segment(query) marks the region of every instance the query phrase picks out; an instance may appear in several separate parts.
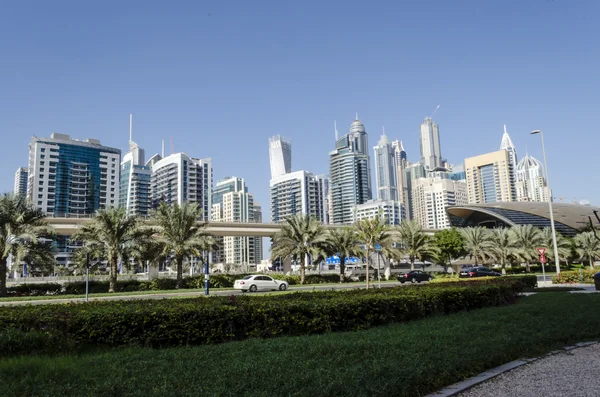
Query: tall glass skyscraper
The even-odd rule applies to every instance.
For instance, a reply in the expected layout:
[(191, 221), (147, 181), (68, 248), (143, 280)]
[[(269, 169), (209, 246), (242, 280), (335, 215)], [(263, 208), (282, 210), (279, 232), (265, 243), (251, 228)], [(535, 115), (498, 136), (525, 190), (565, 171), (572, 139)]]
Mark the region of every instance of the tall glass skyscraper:
[(28, 171), (28, 167), (21, 167), (15, 172), (14, 187), (14, 194), (18, 195), (27, 196)]
[(398, 201), (398, 195), (396, 158), (396, 151), (384, 133), (378, 143), (374, 148), (376, 181), (377, 197), (378, 200), (386, 200)]
[(511, 195), (516, 198), (516, 182), (517, 180), (516, 173), (518, 162), (517, 152), (515, 147), (507, 131), (506, 125), (504, 125), (504, 132), (501, 143), (500, 148), (502, 150), (507, 150), (509, 158), (510, 176), (510, 181)]
[(128, 215), (135, 215), (148, 216), (151, 206), (150, 186), (151, 178), (151, 167), (144, 165), (145, 159), (145, 151), (141, 148), (132, 140), (131, 131), (131, 122), (130, 129), (129, 152), (124, 155), (121, 164), (120, 183), (119, 206), (127, 209)]
[(269, 138), (269, 154), (271, 173), (271, 179), (291, 172), (291, 163), (292, 159), (291, 146), (291, 141), (278, 135), (273, 137)]
[(98, 209), (117, 206), (119, 198), (119, 166), (121, 150), (102, 146), (99, 140), (89, 139), (82, 141), (71, 139), (69, 135), (53, 133), (50, 138), (32, 137), (29, 147), (29, 170), (27, 193), (28, 197), (35, 206), (43, 211), (49, 216), (90, 216)]
[(426, 117), (420, 128), (420, 140), (421, 162), (426, 168), (429, 171), (443, 166), (442, 161), (440, 140), (439, 133), (439, 127), (430, 117)]
[(332, 213), (330, 215), (330, 223), (335, 224), (352, 224), (354, 220), (353, 212), (356, 205), (364, 203), (372, 198), (370, 171), (370, 160), (368, 152), (368, 137), (363, 123), (357, 119), (351, 124), (350, 132), (336, 141), (335, 149), (329, 153), (330, 159), (330, 184)]

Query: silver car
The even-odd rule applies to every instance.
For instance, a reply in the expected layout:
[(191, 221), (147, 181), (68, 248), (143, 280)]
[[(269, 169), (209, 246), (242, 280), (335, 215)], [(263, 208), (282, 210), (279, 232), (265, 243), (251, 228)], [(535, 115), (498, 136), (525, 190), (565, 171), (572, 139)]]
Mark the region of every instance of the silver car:
[(265, 275), (250, 275), (234, 282), (234, 289), (238, 289), (244, 292), (250, 291), (251, 292), (255, 292), (260, 290), (265, 291), (270, 291), (274, 290), (285, 291), (289, 286), (288, 282), (274, 279), (272, 277)]

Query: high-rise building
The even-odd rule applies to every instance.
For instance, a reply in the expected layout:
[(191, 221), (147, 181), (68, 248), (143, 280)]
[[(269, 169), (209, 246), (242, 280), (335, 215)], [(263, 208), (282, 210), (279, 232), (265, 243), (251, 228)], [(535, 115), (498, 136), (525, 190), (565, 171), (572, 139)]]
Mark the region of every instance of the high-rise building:
[[(235, 177), (227, 177), (222, 180), (217, 182), (212, 197), (212, 222), (255, 223), (255, 205), (253, 195), (248, 192), (244, 179)], [(227, 236), (216, 238), (220, 248), (217, 252), (217, 257), (212, 260), (228, 264), (245, 265), (261, 263), (262, 257), (258, 258), (256, 254), (256, 242), (257, 238), (244, 236)]]
[(515, 201), (515, 196), (513, 187), (511, 183), (512, 165), (508, 151), (503, 149), (498, 151), (485, 154), (465, 159), (465, 164), (469, 203), (472, 204)]
[(329, 153), (330, 159), (330, 175), (331, 205), (330, 224), (351, 224), (354, 220), (353, 210), (356, 205), (364, 203), (372, 198), (370, 171), (370, 160), (368, 152), (368, 137), (363, 123), (357, 119), (351, 124), (350, 132), (336, 141), (335, 149)]
[[(255, 257), (257, 265), (263, 258), (263, 237), (255, 237)], [(262, 208), (260, 204), (254, 201), (254, 223), (263, 223), (262, 212)]]
[(398, 200), (402, 205), (404, 209), (404, 216), (408, 216), (410, 196), (407, 183), (406, 169), (408, 166), (407, 154), (403, 146), (402, 141), (397, 140), (391, 143), (394, 150), (397, 181), (397, 194)]
[(428, 175), (424, 165), (421, 163), (414, 163), (408, 165), (405, 169), (405, 182), (407, 187), (406, 191), (407, 191), (406, 199), (404, 200), (409, 204), (406, 208), (407, 215), (407, 219), (414, 219), (413, 211), (412, 188), (413, 181), (419, 178), (424, 178)]
[(273, 137), (269, 138), (269, 154), (271, 173), (271, 179), (291, 172), (292, 153), (291, 152), (291, 141), (278, 135)]
[(399, 225), (406, 216), (404, 206), (397, 201), (389, 200), (370, 200), (362, 204), (357, 205), (354, 209), (354, 222), (363, 219), (374, 219), (379, 216), (383, 216), (387, 220), (388, 224), (394, 226)]
[(27, 196), (28, 171), (28, 167), (19, 167), (15, 173), (14, 186), (14, 194), (18, 195)]
[(504, 132), (501, 143), (500, 148), (501, 150), (505, 150), (508, 152), (511, 172), (510, 175), (510, 181), (512, 192), (512, 196), (516, 198), (516, 171), (518, 162), (518, 158), (516, 149), (510, 137), (507, 132), (506, 125), (504, 125)]
[(424, 229), (446, 229), (452, 227), (446, 210), (449, 206), (462, 205), (468, 204), (467, 186), (465, 182), (461, 181), (456, 181), (446, 178), (418, 178), (412, 182), (412, 205), (414, 218)]
[(378, 143), (374, 148), (375, 168), (376, 181), (377, 199), (387, 201), (398, 201), (398, 194), (396, 156), (396, 151), (384, 133)]
[(544, 175), (544, 170), (540, 161), (526, 154), (524, 158), (519, 161), (516, 171), (516, 181), (517, 201), (522, 201), (545, 202), (549, 200), (550, 194)]
[(439, 133), (439, 127), (430, 117), (426, 117), (420, 128), (420, 140), (421, 162), (428, 171), (443, 166), (442, 161), (440, 140)]
[(82, 141), (73, 139), (68, 135), (64, 134), (52, 133), (50, 138), (33, 137), (29, 145), (29, 160), (27, 194), (30, 201), (49, 216), (57, 217), (74, 215), (79, 216), (90, 216), (98, 209), (117, 206), (119, 198), (119, 165), (121, 152), (119, 149), (102, 146), (99, 140), (89, 139)]
[(151, 206), (150, 186), (151, 178), (151, 167), (144, 165), (145, 159), (145, 151), (132, 140), (132, 117), (130, 114), (130, 129), (129, 150), (123, 157), (121, 163), (119, 197), (119, 206), (127, 209), (128, 215), (133, 215), (148, 216)]
[(326, 192), (323, 191), (325, 185), (321, 179), (306, 171), (297, 171), (286, 174), (270, 179), (271, 221), (275, 223), (283, 222), (287, 217), (301, 214), (304, 215), (310, 215), (323, 222), (327, 217), (326, 213), (327, 209)]
[(320, 211), (319, 220), (321, 223), (326, 225), (330, 223), (329, 216), (330, 184), (329, 178), (324, 175), (316, 175), (315, 178), (318, 185), (317, 190), (318, 199), (319, 203), (318, 207)]
[(211, 158), (203, 159), (190, 158), (186, 153), (176, 153), (163, 158), (158, 155), (153, 156), (146, 164), (152, 168), (151, 189), (152, 206), (155, 207), (161, 202), (181, 204), (186, 201), (198, 204), (202, 211), (202, 220), (207, 221), (211, 220), (213, 175), (212, 162)]

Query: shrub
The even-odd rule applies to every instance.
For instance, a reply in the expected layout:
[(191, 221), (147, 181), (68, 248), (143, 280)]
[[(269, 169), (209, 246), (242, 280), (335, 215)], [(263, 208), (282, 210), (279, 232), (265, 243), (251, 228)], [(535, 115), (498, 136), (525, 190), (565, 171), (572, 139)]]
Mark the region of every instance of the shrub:
[(55, 295), (60, 294), (62, 290), (63, 286), (58, 283), (37, 283), (33, 284), (23, 284), (7, 288), (8, 296), (32, 296)]
[(159, 347), (216, 343), (259, 337), (312, 334), (325, 332), (358, 330), (389, 323), (407, 321), (433, 315), (512, 303), (524, 284), (517, 278), (507, 278), (502, 280), (474, 281), (469, 280), (453, 283), (365, 290), (330, 291), (263, 296), (239, 296), (168, 300), (161, 300), (96, 302), (84, 304), (5, 307), (0, 313), (0, 332), (8, 331), (41, 333), (71, 346), (100, 345), (112, 346), (129, 345)]
[(583, 277), (583, 281), (581, 281), (581, 275), (579, 271), (562, 271), (557, 275), (553, 276), (552, 281), (553, 284), (558, 284), (579, 283), (583, 282), (584, 283), (594, 283), (593, 277), (596, 271), (588, 270), (583, 270), (582, 273)]

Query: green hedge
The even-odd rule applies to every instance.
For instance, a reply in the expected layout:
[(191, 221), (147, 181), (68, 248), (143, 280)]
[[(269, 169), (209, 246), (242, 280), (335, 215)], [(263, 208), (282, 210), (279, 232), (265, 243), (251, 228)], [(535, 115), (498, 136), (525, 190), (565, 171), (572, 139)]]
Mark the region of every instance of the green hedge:
[[(507, 275), (509, 276), (493, 277), (469, 278), (439, 278), (437, 277), (432, 280), (432, 284), (453, 283), (463, 284), (466, 283), (487, 283), (498, 284), (507, 283), (512, 285), (516, 283), (520, 284), (522, 287), (531, 288), (537, 287), (537, 275)], [(468, 284), (472, 286), (477, 284)]]
[[(235, 296), (187, 299), (96, 302), (83, 304), (5, 307), (0, 310), (0, 340), (7, 334), (35, 335), (34, 340), (53, 340), (53, 346), (113, 346), (128, 345), (160, 347), (219, 343), (257, 337), (270, 337), (358, 330), (389, 323), (413, 320), (436, 314), (443, 314), (513, 303), (524, 285), (519, 279), (503, 279), (479, 282), (465, 281), (454, 283), (364, 290), (329, 291), (261, 296)], [(0, 355), (10, 353), (1, 350)]]
[(61, 293), (63, 286), (59, 283), (37, 283), (33, 284), (23, 284), (15, 286), (8, 287), (7, 291), (10, 296), (34, 296), (53, 295), (57, 295)]
[(578, 283), (594, 283), (593, 277), (596, 271), (588, 270), (582, 270), (583, 277), (583, 281), (581, 281), (581, 276), (579, 271), (562, 271), (557, 275), (553, 276), (552, 281), (553, 284)]

